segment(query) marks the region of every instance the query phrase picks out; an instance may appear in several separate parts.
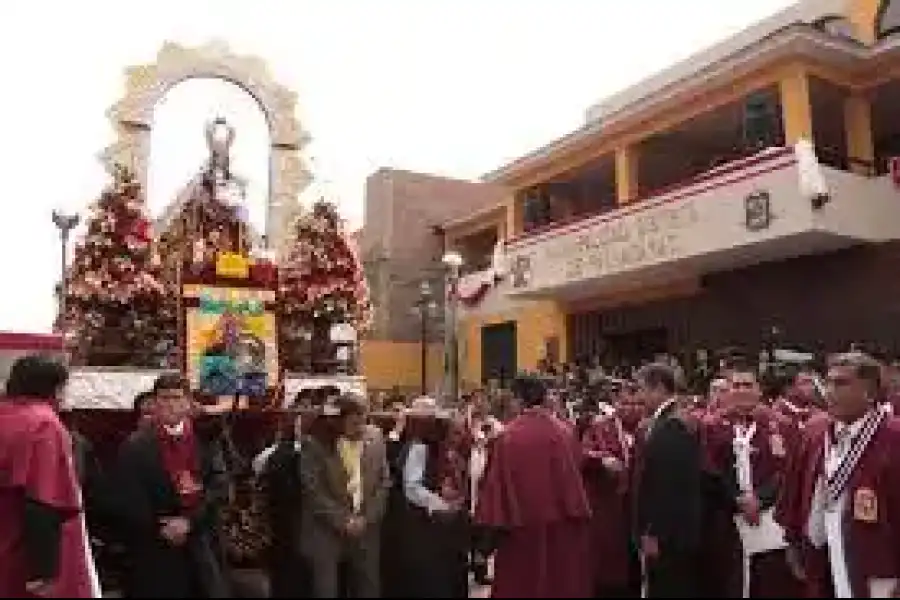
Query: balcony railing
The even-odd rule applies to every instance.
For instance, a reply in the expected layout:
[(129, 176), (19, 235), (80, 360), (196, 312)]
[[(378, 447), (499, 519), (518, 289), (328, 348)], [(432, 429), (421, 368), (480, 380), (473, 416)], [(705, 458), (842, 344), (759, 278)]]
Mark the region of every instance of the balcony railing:
[(889, 172), (889, 164), (890, 158), (885, 156), (877, 157), (874, 161), (866, 160), (851, 156), (840, 150), (832, 147), (817, 146), (816, 151), (819, 162), (824, 165), (843, 171), (850, 172), (869, 177), (879, 177), (885, 175)]
[[(703, 172), (667, 185), (643, 192), (639, 197), (628, 203), (631, 205), (681, 189), (696, 185), (712, 179), (719, 178), (732, 172), (748, 168), (760, 162), (772, 159), (777, 156), (792, 152), (792, 148), (777, 146), (757, 151), (747, 154), (748, 150), (742, 153), (738, 157), (719, 164)], [(512, 238), (509, 242), (514, 244), (520, 240), (567, 227), (575, 223), (617, 210), (620, 206), (614, 203), (599, 211), (578, 214), (570, 218), (556, 220), (545, 225), (527, 230)]]

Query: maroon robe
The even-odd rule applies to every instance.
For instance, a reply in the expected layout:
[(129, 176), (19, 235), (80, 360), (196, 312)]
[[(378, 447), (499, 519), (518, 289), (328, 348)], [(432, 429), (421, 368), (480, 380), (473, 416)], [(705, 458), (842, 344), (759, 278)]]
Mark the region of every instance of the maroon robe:
[(629, 486), (629, 512), (630, 518), (629, 527), (632, 537), (636, 539), (637, 534), (636, 525), (633, 521), (636, 514), (636, 506), (635, 502), (639, 489), (639, 475), (643, 468), (646, 444), (651, 419), (645, 418), (640, 421), (635, 429), (631, 460), (629, 464), (628, 476)]
[(482, 482), (475, 517), (477, 523), (499, 533), (494, 563), (493, 598), (587, 598), (592, 596), (590, 557), (590, 508), (580, 473), (581, 453), (578, 441), (552, 414), (542, 409), (529, 409), (511, 422), (494, 444)]
[(448, 429), (446, 437), (441, 443), (433, 446), (437, 455), (429, 458), (435, 461), (435, 469), (437, 488), (437, 492), (447, 503), (466, 503), (469, 499), (469, 461), (472, 444), (471, 436), (465, 428), (455, 423), (450, 423)]
[(52, 406), (44, 400), (2, 398), (0, 402), (0, 597), (34, 597), (25, 591), (29, 572), (23, 541), (23, 525), (26, 496), (47, 506), (55, 508), (66, 518), (61, 526), (59, 569), (48, 596), (58, 598), (93, 598), (87, 543), (83, 527), (80, 491), (73, 463), (72, 441)]
[(197, 451), (197, 444), (192, 423), (186, 419), (181, 435), (173, 436), (160, 429), (156, 430), (161, 462), (172, 483), (173, 487), (179, 498), (184, 517), (190, 517), (196, 509), (202, 500), (203, 489), (200, 476), (200, 463)]
[(791, 544), (799, 547), (805, 538), (806, 523), (798, 520), (808, 508), (803, 508), (802, 504), (809, 499), (804, 498), (806, 492), (802, 488), (810, 454), (820, 442), (830, 424), (830, 420), (825, 412), (819, 412), (807, 422), (800, 432), (796, 445), (785, 466), (781, 491), (776, 506), (775, 520), (784, 527), (787, 538)]
[[(845, 491), (844, 548), (854, 597), (869, 597), (868, 582), (872, 579), (900, 578), (900, 472), (900, 419), (889, 417), (880, 424), (852, 473)], [(823, 421), (812, 428), (808, 425), (804, 432), (805, 439), (789, 473), (788, 488), (792, 491), (779, 506), (778, 519), (785, 528), (789, 538), (801, 549), (806, 576), (806, 598), (833, 597), (833, 586), (827, 548), (813, 548), (808, 541), (807, 530), (817, 481), (824, 468), (825, 448), (829, 424)], [(874, 502), (866, 511), (856, 511), (854, 505), (859, 492), (867, 497), (871, 495)]]
[[(593, 515), (591, 520), (593, 581), (596, 590), (624, 590), (630, 582), (630, 562), (631, 558), (628, 513), (629, 465), (632, 452), (633, 438), (624, 431), (617, 417), (595, 419), (588, 427), (582, 439), (582, 447), (584, 454), (584, 480)], [(609, 471), (603, 464), (603, 458), (614, 458), (622, 464), (622, 470), (618, 472)]]
[[(799, 431), (793, 421), (764, 406), (760, 406), (749, 418), (749, 422), (756, 423), (756, 430), (750, 442), (751, 448), (750, 459), (754, 489), (759, 500), (765, 504), (764, 508), (770, 508), (780, 492), (790, 457), (798, 451)], [(801, 592), (800, 582), (793, 576), (787, 564), (783, 551), (773, 551), (755, 555), (751, 560), (749, 585), (750, 597), (759, 598), (786, 598), (797, 597)], [(723, 414), (707, 424), (707, 450), (714, 471), (722, 476), (723, 480), (733, 482), (725, 488), (731, 493), (737, 493), (737, 482), (733, 450), (734, 428), (740, 419), (732, 415)], [(736, 548), (721, 547), (723, 556), (736, 557), (739, 561), (742, 552), (739, 538), (732, 535), (730, 539), (738, 544)], [(734, 583), (740, 582), (742, 578), (740, 563), (725, 566), (734, 571)]]

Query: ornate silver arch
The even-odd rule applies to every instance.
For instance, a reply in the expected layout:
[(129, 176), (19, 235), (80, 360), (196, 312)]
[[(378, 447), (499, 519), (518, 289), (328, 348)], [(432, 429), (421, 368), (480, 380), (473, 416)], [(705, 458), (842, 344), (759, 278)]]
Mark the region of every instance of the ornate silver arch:
[(299, 195), (312, 181), (312, 176), (300, 153), (311, 137), (302, 127), (295, 114), (297, 94), (276, 82), (264, 61), (258, 57), (235, 55), (224, 42), (215, 41), (196, 49), (166, 42), (159, 51), (154, 63), (128, 67), (126, 71), (126, 90), (124, 96), (106, 111), (115, 131), (116, 141), (103, 151), (100, 158), (109, 172), (114, 173), (115, 165), (119, 164), (131, 167), (146, 190), (153, 114), (156, 105), (173, 86), (188, 79), (213, 78), (233, 83), (254, 97), (259, 104), (267, 120), (270, 136), (269, 179), (266, 232), (272, 248), (281, 250), (287, 238), (289, 227), (301, 210)]

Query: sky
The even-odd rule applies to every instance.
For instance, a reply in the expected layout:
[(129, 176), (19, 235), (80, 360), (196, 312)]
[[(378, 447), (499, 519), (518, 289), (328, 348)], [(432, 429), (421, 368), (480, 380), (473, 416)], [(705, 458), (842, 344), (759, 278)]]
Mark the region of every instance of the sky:
[[(131, 0), (29, 1), (0, 4), (0, 71), (5, 79), (0, 101), (0, 164), (5, 208), (0, 223), (0, 265), (5, 283), (0, 299), (0, 330), (48, 332), (56, 309), (52, 291), (60, 272), (60, 242), (49, 216), (54, 208), (83, 214), (107, 181), (96, 156), (113, 138), (105, 110), (122, 96), (125, 67), (152, 62), (165, 40), (193, 46), (215, 39), (226, 41), (236, 53), (257, 55), (267, 61), (276, 80), (298, 93), (298, 118), (314, 140), (305, 152), (317, 180), (305, 199), (324, 195), (337, 202), (351, 226), (361, 225), (365, 178), (381, 166), (474, 179), (580, 126), (588, 106), (688, 56), (791, 4), (790, 0), (628, 0), (160, 0), (141, 2)], [(253, 222), (263, 226), (266, 186), (268, 133), (253, 101), (238, 89), (218, 81), (196, 80), (179, 85), (156, 107), (146, 204), (157, 215), (199, 167), (206, 155), (203, 128), (206, 121), (221, 114), (235, 125), (234, 170), (249, 181), (247, 204)]]

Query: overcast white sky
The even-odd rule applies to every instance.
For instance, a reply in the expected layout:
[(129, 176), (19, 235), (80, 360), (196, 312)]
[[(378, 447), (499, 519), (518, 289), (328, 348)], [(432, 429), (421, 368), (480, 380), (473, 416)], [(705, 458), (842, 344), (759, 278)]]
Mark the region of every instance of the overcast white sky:
[[(59, 244), (49, 215), (54, 206), (82, 212), (103, 186), (105, 176), (95, 157), (112, 138), (104, 112), (122, 93), (124, 67), (152, 61), (166, 39), (195, 46), (216, 37), (227, 41), (236, 52), (257, 54), (269, 62), (277, 79), (299, 93), (299, 116), (315, 141), (308, 149), (317, 175), (352, 224), (360, 224), (365, 177), (381, 165), (472, 179), (578, 126), (590, 104), (790, 4), (790, 0), (628, 0), (186, 0), (83, 0), (76, 2), (35, 0), (0, 4), (0, 73), (5, 81), (0, 102), (0, 168), (4, 208), (0, 224), (0, 265), (4, 283), (0, 303), (0, 330), (48, 331), (55, 310), (52, 289), (58, 277)], [(224, 83), (200, 81), (177, 86), (156, 112), (148, 204), (156, 214), (204, 159), (203, 123), (221, 113), (237, 126), (236, 170), (250, 180), (250, 212), (259, 222), (266, 190), (267, 133), (252, 101)]]

